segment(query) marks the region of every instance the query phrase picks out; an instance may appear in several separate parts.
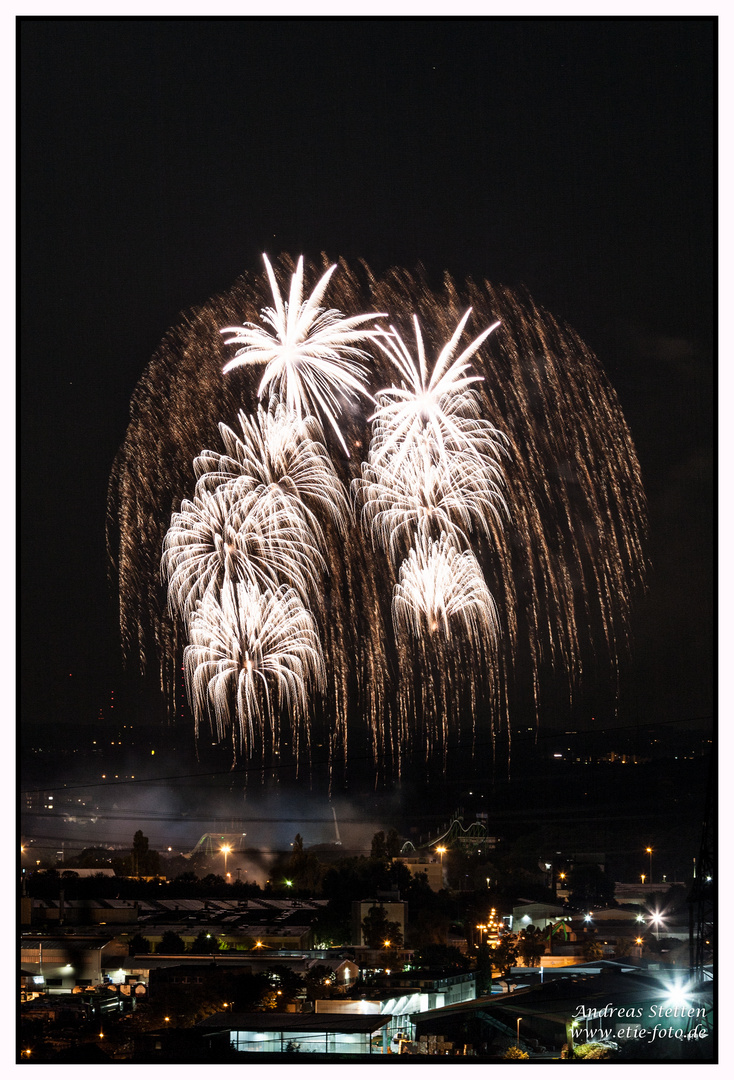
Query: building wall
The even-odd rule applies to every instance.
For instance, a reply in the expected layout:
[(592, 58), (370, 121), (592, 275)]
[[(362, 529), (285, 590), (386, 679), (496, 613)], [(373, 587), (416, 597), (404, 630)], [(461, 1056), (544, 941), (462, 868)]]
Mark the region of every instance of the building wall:
[(404, 939), (405, 933), (405, 911), (406, 905), (404, 901), (368, 899), (360, 901), (353, 901), (352, 906), (352, 944), (359, 946), (366, 946), (362, 929), (362, 922), (372, 907), (379, 907), (383, 909), (388, 921), (398, 923)]
[(413, 876), (420, 874), (426, 874), (429, 886), (434, 891), (440, 891), (445, 888), (445, 883), (443, 867), (439, 859), (420, 856), (393, 858), (393, 863), (401, 863), (407, 867)]
[(366, 1054), (371, 1053), (371, 1038), (369, 1034), (361, 1033), (354, 1034), (315, 1032), (283, 1032), (231, 1031), (231, 1044), (234, 1049), (243, 1052), (279, 1053), (297, 1049), (299, 1055), (311, 1053)]
[(57, 943), (40, 946), (39, 944), (21, 943), (21, 967), (34, 975), (43, 975), (46, 987), (50, 993), (70, 992), (78, 983), (90, 983), (95, 986), (102, 982), (102, 970), (105, 952), (105, 946), (93, 948), (76, 947), (73, 937), (66, 946)]

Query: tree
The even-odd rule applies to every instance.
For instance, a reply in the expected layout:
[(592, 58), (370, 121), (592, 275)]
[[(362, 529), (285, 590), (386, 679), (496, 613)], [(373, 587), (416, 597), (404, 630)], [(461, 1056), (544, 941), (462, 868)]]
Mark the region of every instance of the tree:
[(601, 960), (604, 955), (604, 951), (602, 945), (597, 941), (591, 938), (583, 942), (582, 951), (583, 958), (587, 962), (591, 962)]
[(395, 948), (401, 948), (403, 941), (403, 936), (399, 923), (389, 920), (383, 906), (373, 905), (369, 910), (362, 922), (362, 928), (365, 944), (372, 949), (378, 949), (384, 946), (385, 941), (389, 941), (391, 946)]
[[(450, 918), (445, 913), (427, 908), (417, 911), (409, 926), (409, 942), (412, 947), (419, 948), (434, 944), (447, 945)], [(411, 903), (409, 909), (412, 913), (415, 909)]]
[(203, 890), (210, 894), (216, 894), (220, 893), (227, 888), (227, 883), (225, 879), (222, 875), (214, 873), (209, 873), (200, 880), (200, 885)]
[(78, 866), (84, 868), (109, 867), (112, 865), (110, 853), (106, 848), (91, 847), (83, 850), (75, 861)]
[(184, 941), (177, 933), (171, 930), (167, 930), (163, 934), (160, 942), (157, 947), (156, 952), (160, 954), (172, 954), (183, 953), (186, 948)]
[(613, 954), (615, 958), (621, 958), (628, 957), (632, 951), (632, 940), (628, 938), (620, 937), (616, 940)]
[(292, 970), (286, 967), (280, 967), (276, 969), (270, 969), (264, 973), (269, 985), (262, 995), (260, 1009), (285, 1010), (286, 1006), (295, 1002), (300, 995), (304, 987), (304, 980)]
[(292, 851), (287, 864), (287, 877), (294, 882), (296, 887), (313, 893), (319, 886), (323, 871), (323, 867), (314, 853), (310, 851), (305, 851), (303, 839), (299, 832), (296, 836), (292, 846)]
[(504, 979), (509, 975), (512, 968), (517, 965), (518, 949), (517, 941), (514, 935), (507, 934), (502, 937), (498, 945), (489, 950), (493, 967), (499, 970)]
[(131, 858), (133, 876), (154, 876), (158, 874), (160, 869), (160, 857), (158, 852), (150, 850), (148, 838), (143, 833), (141, 829), (134, 834)]
[(396, 858), (400, 855), (401, 848), (400, 837), (395, 828), (391, 828), (388, 833), (385, 842), (386, 854), (389, 859)]
[(351, 943), (351, 906), (348, 901), (330, 899), (320, 910), (312, 924), (313, 939), (316, 947), (321, 948), (339, 945), (347, 945)]
[(545, 951), (545, 941), (546, 935), (544, 931), (530, 924), (519, 933), (518, 938), (518, 951), (526, 966), (537, 966), (538, 961)]
[(220, 943), (216, 936), (202, 929), (192, 943), (191, 950), (192, 953), (201, 954), (214, 953), (219, 951)]
[(316, 964), (305, 974), (304, 981), (306, 988), (306, 994), (309, 1001), (314, 1001), (318, 998), (330, 998), (336, 981), (336, 975), (332, 968), (323, 964)]
[(602, 1061), (611, 1059), (613, 1056), (613, 1051), (611, 1047), (600, 1043), (593, 1043), (578, 1044), (574, 1048), (574, 1057), (581, 1060), (593, 1061), (598, 1060)]
[(529, 1054), (515, 1046), (509, 1046), (502, 1055), (502, 1060), (507, 1061), (529, 1061)]
[(372, 841), (370, 857), (373, 859), (384, 861), (387, 859), (387, 845), (384, 831), (380, 830), (374, 834)]
[(128, 946), (130, 955), (141, 954), (147, 954), (151, 952), (151, 941), (138, 933), (130, 940)]
[(480, 997), (490, 993), (491, 989), (493, 970), (489, 947), (486, 941), (482, 940), (477, 951), (475, 972), (476, 988), (476, 995)]
[(441, 944), (428, 944), (416, 950), (413, 955), (411, 962), (411, 969), (423, 969), (436, 971), (451, 972), (467, 971), (469, 967), (469, 960), (457, 947)]

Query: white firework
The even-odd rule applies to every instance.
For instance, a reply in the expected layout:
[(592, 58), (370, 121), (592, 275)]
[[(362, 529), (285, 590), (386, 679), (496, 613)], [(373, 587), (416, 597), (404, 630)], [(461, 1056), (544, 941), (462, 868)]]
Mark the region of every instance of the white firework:
[(449, 535), (442, 535), (438, 541), (416, 534), (413, 547), (400, 569), (399, 580), (393, 591), (392, 611), (396, 632), (408, 630), (416, 637), (438, 633), (446, 639), (452, 635), (452, 626), (458, 624), (475, 642), (496, 640), (498, 625), (497, 609), (476, 558), (471, 551), (458, 551)]
[(310, 506), (317, 506), (343, 533), (352, 517), (345, 490), (323, 445), (313, 437), (321, 430), (314, 417), (300, 418), (275, 401), (267, 412), (259, 406), (255, 417), (248, 417), (241, 410), (238, 417), (242, 431), (241, 437), (224, 424), (218, 425), (226, 453), (203, 451), (194, 461), (198, 495), (214, 490), (224, 482), (236, 481), (244, 490), (253, 491), (276, 507), (283, 505), (301, 513), (313, 532), (314, 542), (323, 543), (321, 527)]
[(187, 687), (197, 726), (207, 714), (214, 720), (217, 735), (221, 740), (231, 731), (236, 732), (241, 746), (249, 753), (257, 742), (264, 748), (268, 727), (277, 747), (282, 710), (288, 711), (295, 725), (306, 715), (309, 684), (324, 690), (324, 662), (313, 618), (294, 589), (284, 585), (260, 591), (256, 586), (240, 582), (226, 581), (219, 595), (209, 592), (199, 604), (190, 621), (190, 643), (184, 651), (184, 664)]
[(243, 582), (265, 588), (273, 586), (284, 579), (305, 598), (314, 586), (323, 560), (313, 541), (313, 533), (303, 516), (286, 503), (275, 505), (236, 480), (229, 480), (210, 492), (204, 491), (191, 501), (184, 500), (179, 513), (174, 513), (163, 544), (162, 575), (168, 582), (168, 600), (170, 608), (188, 620), (198, 601), (211, 591), (220, 589), (228, 582)]
[(261, 315), (266, 327), (251, 323), (223, 329), (220, 333), (230, 335), (226, 344), (242, 346), (224, 368), (225, 373), (240, 365), (264, 364), (265, 368), (258, 390), (259, 398), (267, 391), (278, 395), (289, 410), (301, 418), (314, 410), (328, 419), (348, 457), (348, 451), (337, 422), (342, 407), (340, 399), (355, 400), (359, 395), (370, 396), (365, 386), (369, 375), (362, 362), (369, 357), (355, 343), (375, 337), (375, 332), (362, 324), (383, 316), (376, 313), (346, 317), (338, 310), (322, 308), (320, 304), (336, 265), (331, 266), (319, 281), (308, 300), (303, 301), (303, 257), (298, 260), (296, 272), (292, 275), (289, 300), (283, 300), (271, 264), (263, 255), (275, 306), (263, 309)]
[(374, 339), (392, 361), (401, 377), (401, 386), (391, 386), (376, 393), (379, 407), (370, 419), (374, 422), (371, 453), (377, 462), (394, 455), (399, 459), (413, 446), (428, 438), (443, 454), (447, 449), (467, 450), (480, 456), (489, 454), (496, 456), (503, 444), (504, 436), (488, 421), (480, 418), (479, 400), (472, 384), (483, 381), (480, 376), (470, 374), (468, 361), (499, 323), (491, 325), (454, 359), (459, 340), (471, 312), (470, 307), (460, 321), (450, 339), (443, 347), (429, 376), (422, 333), (418, 319), (414, 316), (417, 359), (412, 355), (394, 327)]
[(490, 538), (493, 522), (502, 527), (502, 513), (507, 514), (508, 510), (502, 491), (503, 475), (491, 458), (480, 459), (469, 453), (449, 450), (442, 455), (432, 454), (429, 448), (413, 448), (396, 464), (393, 458), (383, 463), (379, 458), (362, 464), (362, 478), (353, 481), (353, 490), (363, 505), (363, 520), (371, 528), (373, 537), (388, 553), (394, 562), (404, 541), (409, 543), (414, 533), (424, 536), (448, 534), (459, 547), (469, 546), (468, 534), (475, 529)]

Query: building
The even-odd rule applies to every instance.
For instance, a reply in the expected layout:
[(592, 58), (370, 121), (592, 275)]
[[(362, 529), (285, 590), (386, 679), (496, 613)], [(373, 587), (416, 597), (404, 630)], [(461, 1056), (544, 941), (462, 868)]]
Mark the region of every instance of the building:
[(352, 943), (357, 946), (366, 946), (362, 924), (365, 918), (373, 907), (382, 909), (388, 922), (398, 923), (401, 936), (404, 940), (405, 933), (406, 911), (406, 902), (399, 900), (399, 893), (391, 893), (384, 897), (376, 899), (368, 899), (352, 902)]
[(342, 1012), (301, 1014), (295, 1013), (235, 1013), (221, 1012), (202, 1021), (196, 1026), (229, 1041), (229, 1045), (238, 1052), (263, 1053), (365, 1055), (388, 1053), (388, 1028), (392, 1017), (375, 1013), (347, 1014)]
[(543, 930), (549, 925), (553, 925), (567, 915), (567, 911), (562, 906), (538, 902), (530, 902), (513, 907), (511, 930), (516, 933), (530, 925)]
[(387, 1033), (391, 1046), (404, 1041), (413, 1041), (414, 1027), (411, 1020), (413, 1014), (443, 1007), (447, 1005), (476, 999), (476, 981), (474, 973), (429, 976), (419, 972), (400, 973), (391, 977), (388, 984), (381, 980), (382, 985), (366, 987), (360, 997), (341, 1000), (316, 1000), (315, 1011), (348, 1015), (373, 1014), (390, 1017)]
[(435, 856), (414, 854), (415, 855), (407, 855), (391, 859), (393, 863), (400, 863), (408, 868), (412, 876), (416, 876), (420, 874), (425, 874), (430, 888), (435, 892), (443, 890), (446, 886), (442, 861)]
[(54, 994), (71, 993), (75, 988), (102, 984), (106, 973), (111, 970), (119, 969), (122, 959), (118, 943), (110, 936), (95, 936), (78, 934), (61, 937), (30, 935), (21, 935), (21, 966), (38, 990)]
[(569, 972), (554, 972), (556, 977), (542, 983), (456, 1005), (412, 1015), (417, 1037), (442, 1036), (459, 1044), (467, 1044), (484, 1057), (498, 1057), (510, 1045), (517, 1045), (535, 1060), (559, 1060), (568, 1053), (568, 1045), (602, 1041), (633, 1056), (646, 1037), (650, 1041), (656, 1024), (660, 1058), (679, 1051), (684, 1040), (674, 1032), (685, 1032), (698, 1025), (698, 1049), (703, 1060), (712, 1056), (713, 985), (680, 991), (688, 982), (688, 971), (647, 971), (628, 965), (603, 962), (599, 965), (582, 965)]

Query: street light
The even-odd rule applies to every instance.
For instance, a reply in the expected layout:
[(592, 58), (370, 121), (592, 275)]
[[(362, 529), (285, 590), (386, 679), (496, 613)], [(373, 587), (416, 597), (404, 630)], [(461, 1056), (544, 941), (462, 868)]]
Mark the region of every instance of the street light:
[(440, 860), (442, 866), (443, 854), (447, 852), (445, 851), (447, 850), (444, 846), (440, 846), (435, 849), (438, 854), (440, 855)]
[(650, 883), (652, 884), (653, 880), (652, 865), (652, 859), (653, 851), (652, 847), (647, 847), (646, 850), (649, 856), (650, 870)]
[(516, 1023), (516, 1045), (519, 1050), (519, 1036), (520, 1022), (523, 1018), (518, 1015)]
[(224, 857), (224, 863), (225, 879), (227, 872), (227, 858), (232, 849), (230, 845), (224, 845), (220, 850)]

